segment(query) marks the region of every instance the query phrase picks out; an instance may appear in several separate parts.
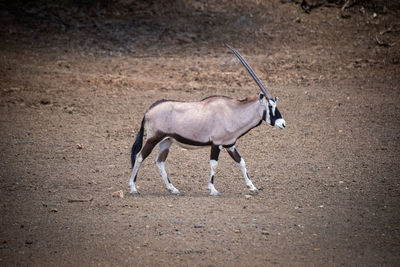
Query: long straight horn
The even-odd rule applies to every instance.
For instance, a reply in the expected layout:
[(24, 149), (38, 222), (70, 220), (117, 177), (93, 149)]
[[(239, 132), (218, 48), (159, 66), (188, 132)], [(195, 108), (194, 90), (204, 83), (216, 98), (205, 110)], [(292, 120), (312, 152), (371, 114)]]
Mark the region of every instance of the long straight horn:
[(253, 78), (257, 84), (264, 93), (268, 99), (272, 99), (272, 97), (260, 80), (257, 76), (254, 71), (251, 67), (246, 61), (239, 53), (236, 49), (227, 44), (225, 44), (239, 59), (244, 66)]

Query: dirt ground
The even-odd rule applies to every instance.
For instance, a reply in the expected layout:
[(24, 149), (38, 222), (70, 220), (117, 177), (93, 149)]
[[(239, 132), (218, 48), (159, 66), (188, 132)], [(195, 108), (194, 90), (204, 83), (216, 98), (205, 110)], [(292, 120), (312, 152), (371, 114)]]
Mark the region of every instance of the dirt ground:
[[(400, 48), (400, 5), (390, 1), (379, 2), (365, 1), (340, 11), (341, 6), (327, 5), (304, 12), (300, 5), (291, 1), (180, 1), (124, 1), (110, 6), (99, 0), (95, 6), (75, 5), (67, 6), (20, 1), (8, 6), (2, 4), (0, 20), (0, 160), (0, 266), (340, 266), (397, 266), (400, 261)], [(211, 95), (226, 95), (240, 100), (259, 91), (251, 77), (225, 46), (225, 42), (237, 48), (253, 67), (274, 96), (279, 96), (278, 106), (286, 121), (287, 129), (281, 130), (262, 124), (240, 139), (236, 146), (244, 159), (253, 182), (260, 190), (259, 195), (250, 195), (239, 169), (226, 152), (221, 153), (214, 185), (223, 195), (216, 197), (210, 196), (207, 187), (209, 176), (209, 149), (190, 151), (173, 146), (166, 163), (170, 179), (182, 194), (176, 197), (167, 191), (154, 163), (155, 152), (142, 165), (137, 181), (139, 196), (128, 195), (128, 182), (130, 174), (130, 149), (145, 111), (152, 103), (161, 98), (195, 101)], [(116, 192), (122, 190), (122, 199)]]

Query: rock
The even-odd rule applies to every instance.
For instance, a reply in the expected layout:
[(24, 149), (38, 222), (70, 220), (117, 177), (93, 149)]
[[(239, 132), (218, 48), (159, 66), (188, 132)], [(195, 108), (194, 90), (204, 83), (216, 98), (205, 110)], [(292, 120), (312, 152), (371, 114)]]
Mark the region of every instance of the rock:
[(44, 98), (45, 99), (41, 99), (40, 102), (41, 105), (47, 105), (51, 103), (52, 102), (48, 99)]
[(124, 198), (124, 194), (123, 190), (118, 190), (120, 191), (113, 192), (112, 196), (114, 197), (123, 198)]
[(204, 225), (200, 224), (196, 224), (195, 223), (194, 228), (204, 228)]
[(260, 233), (265, 236), (269, 236), (270, 235), (269, 232), (268, 232), (264, 230)]
[(245, 195), (245, 198), (248, 199), (249, 199), (253, 197), (250, 195)]

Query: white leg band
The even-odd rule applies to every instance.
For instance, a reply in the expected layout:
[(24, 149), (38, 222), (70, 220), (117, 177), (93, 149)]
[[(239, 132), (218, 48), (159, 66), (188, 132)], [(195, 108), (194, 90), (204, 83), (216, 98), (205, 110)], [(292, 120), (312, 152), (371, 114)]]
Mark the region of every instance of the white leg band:
[(244, 176), (247, 187), (253, 192), (258, 193), (258, 192), (257, 188), (253, 185), (252, 181), (249, 179), (246, 167), (243, 158), (241, 158), (241, 160), (239, 164), (237, 165), (239, 165), (243, 175)]
[(143, 158), (142, 158), (141, 154), (138, 155), (140, 156), (136, 159), (134, 167), (132, 171), (132, 172), (129, 183), (130, 189), (130, 193), (133, 194), (138, 194), (138, 192), (135, 185), (135, 181), (134, 180), (137, 174), (141, 164), (143, 162)]
[(215, 189), (213, 182), (215, 174), (216, 169), (218, 165), (218, 161), (214, 160), (210, 160), (210, 180), (208, 184), (208, 189), (210, 190), (210, 194), (216, 196), (221, 194)]

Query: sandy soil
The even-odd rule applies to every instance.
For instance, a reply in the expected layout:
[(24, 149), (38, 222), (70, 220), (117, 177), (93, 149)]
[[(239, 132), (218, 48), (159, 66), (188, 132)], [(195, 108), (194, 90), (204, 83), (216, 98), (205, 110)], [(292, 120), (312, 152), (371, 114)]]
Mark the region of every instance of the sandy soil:
[[(173, 8), (170, 0), (153, 3), (125, 1), (119, 5), (88, 7), (84, 6), (18, 5), (2, 7), (0, 25), (0, 130), (0, 266), (166, 266), (170, 265), (185, 266), (396, 266), (400, 260), (400, 145), (400, 53), (399, 10), (397, 5), (356, 5), (345, 10), (345, 16), (341, 16), (339, 7), (319, 7), (306, 14), (298, 4), (279, 1), (261, 4), (256, 1), (230, 2), (178, 1)], [(139, 196), (129, 195), (127, 186), (130, 173), (130, 149), (145, 110), (155, 101), (162, 98), (196, 101), (211, 95), (225, 95), (240, 99), (258, 92), (255, 83), (225, 46), (224, 42), (230, 43), (243, 54), (275, 96), (280, 96), (278, 105), (288, 127), (282, 131), (263, 124), (238, 140), (237, 148), (245, 160), (253, 182), (260, 190), (259, 195), (249, 195), (240, 171), (226, 152), (221, 154), (214, 186), (223, 194), (218, 197), (208, 196), (209, 149), (190, 151), (172, 147), (166, 166), (171, 180), (182, 194), (175, 197), (166, 190), (154, 164), (155, 152), (142, 165), (138, 179)], [(115, 193), (122, 190), (122, 198)]]

